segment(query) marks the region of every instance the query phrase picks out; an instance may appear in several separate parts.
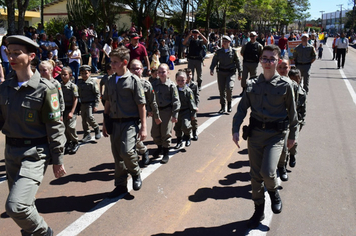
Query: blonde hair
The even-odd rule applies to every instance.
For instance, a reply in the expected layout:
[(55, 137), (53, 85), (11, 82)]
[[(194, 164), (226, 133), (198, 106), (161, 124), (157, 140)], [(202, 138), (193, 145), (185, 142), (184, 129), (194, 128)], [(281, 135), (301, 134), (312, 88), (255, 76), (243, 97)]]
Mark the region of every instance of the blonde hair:
[(133, 59), (130, 63), (130, 69), (132, 65), (136, 63), (137, 64), (139, 64), (142, 69), (143, 67), (143, 65), (141, 61), (137, 59)]
[(53, 71), (54, 66), (51, 62), (47, 61), (40, 61), (42, 62), (38, 65), (41, 66), (48, 67), (49, 69)]

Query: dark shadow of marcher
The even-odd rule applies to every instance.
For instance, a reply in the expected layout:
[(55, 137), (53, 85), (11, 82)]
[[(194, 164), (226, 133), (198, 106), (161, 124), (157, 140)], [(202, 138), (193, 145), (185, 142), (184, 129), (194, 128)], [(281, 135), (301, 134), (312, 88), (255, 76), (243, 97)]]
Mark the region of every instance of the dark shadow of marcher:
[(66, 184), (70, 182), (81, 182), (85, 183), (86, 182), (95, 180), (104, 181), (112, 181), (114, 178), (114, 171), (108, 171), (104, 172), (95, 172), (83, 174), (73, 174), (62, 177), (58, 179), (56, 179), (50, 182), (51, 185), (61, 185)]
[[(197, 227), (184, 229), (184, 231), (177, 231), (171, 234), (167, 233), (161, 233), (151, 235), (153, 236), (244, 236), (248, 234), (250, 230), (250, 229), (247, 228), (247, 220), (243, 220), (245, 221), (240, 221), (227, 224), (219, 226), (211, 227)], [(260, 225), (258, 229), (261, 231), (265, 231), (263, 232), (269, 231), (269, 227), (261, 224)]]
[(189, 196), (188, 199), (193, 202), (201, 202), (206, 200), (209, 198), (217, 200), (222, 199), (236, 198), (240, 198), (251, 199), (251, 186), (250, 184), (245, 186), (229, 187), (217, 187), (215, 186), (211, 188), (201, 188), (197, 190), (194, 194)]
[(115, 164), (113, 163), (103, 163), (101, 164), (100, 164), (89, 169), (91, 171), (99, 171), (107, 169), (110, 170), (114, 170), (115, 168)]
[(249, 166), (249, 161), (245, 160), (247, 161), (238, 161), (234, 163), (230, 163), (228, 166), (229, 168), (234, 169), (238, 169), (243, 167), (244, 166)]
[(207, 112), (205, 113), (197, 113), (197, 117), (213, 117), (221, 115), (217, 112)]
[(237, 152), (242, 155), (247, 155), (248, 153), (248, 148), (247, 150), (246, 148)]
[(250, 174), (247, 172), (243, 173), (233, 173), (226, 176), (224, 180), (219, 180), (219, 183), (222, 185), (231, 185), (236, 183), (237, 181), (246, 182), (251, 180)]

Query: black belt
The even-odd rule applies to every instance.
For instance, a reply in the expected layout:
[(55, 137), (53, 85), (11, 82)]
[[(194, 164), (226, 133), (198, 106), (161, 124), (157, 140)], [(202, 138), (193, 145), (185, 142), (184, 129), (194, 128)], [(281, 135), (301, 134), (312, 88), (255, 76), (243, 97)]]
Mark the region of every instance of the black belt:
[(11, 138), (6, 136), (6, 144), (7, 144), (13, 147), (30, 147), (44, 144), (48, 144), (48, 138), (46, 137), (30, 139), (20, 138)]
[(159, 110), (163, 110), (167, 108), (172, 107), (172, 105), (170, 104), (162, 107), (158, 107)]
[(262, 122), (252, 117), (250, 117), (250, 125), (252, 128), (256, 127), (262, 129), (273, 129), (279, 131), (283, 131), (287, 129), (288, 129), (289, 124), (289, 120), (288, 119), (282, 120), (284, 121), (272, 122)]
[(137, 117), (129, 117), (127, 118), (111, 118), (112, 122), (114, 122), (121, 123), (134, 121), (137, 122), (141, 119)]
[(311, 65), (311, 62), (307, 63), (299, 63), (299, 62), (295, 64), (300, 65)]
[(234, 68), (230, 69), (226, 69), (218, 68), (217, 70), (221, 72), (236, 72), (236, 69)]

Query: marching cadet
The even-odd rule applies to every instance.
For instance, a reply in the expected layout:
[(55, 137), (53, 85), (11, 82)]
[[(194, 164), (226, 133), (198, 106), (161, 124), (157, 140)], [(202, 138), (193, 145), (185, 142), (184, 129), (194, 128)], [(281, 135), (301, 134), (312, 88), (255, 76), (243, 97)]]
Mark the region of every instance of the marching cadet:
[(234, 115), (232, 133), (235, 144), (239, 147), (240, 133), (240, 127), (250, 107), (250, 125), (243, 128), (243, 138), (247, 140), (250, 168), (252, 191), (252, 197), (255, 207), (255, 212), (248, 222), (248, 227), (253, 228), (258, 227), (260, 222), (264, 219), (264, 208), (265, 204), (264, 191), (265, 186), (271, 198), (271, 208), (276, 215), (282, 211), (282, 201), (277, 189), (278, 185), (276, 171), (287, 133), (288, 126), (290, 131), (287, 143), (288, 149), (292, 148), (295, 143), (298, 132), (298, 121), (294, 98), (294, 94), (290, 79), (279, 75), (276, 71), (280, 53), (279, 47), (275, 45), (267, 45), (263, 50), (260, 60), (264, 72), (257, 77), (247, 80), (247, 87), (238, 106), (237, 113)]
[(65, 108), (63, 116), (63, 121), (65, 125), (65, 134), (67, 139), (67, 143), (66, 152), (70, 154), (75, 154), (79, 148), (78, 137), (76, 129), (76, 122), (77, 116), (75, 112), (79, 96), (78, 91), (78, 86), (71, 81), (73, 76), (72, 71), (70, 67), (64, 67), (61, 72), (62, 85), (63, 97), (64, 95)]
[(242, 72), (241, 64), (239, 59), (235, 50), (230, 46), (231, 40), (229, 36), (224, 35), (222, 41), (223, 47), (216, 52), (212, 60), (210, 68), (210, 73), (212, 77), (214, 74), (214, 68), (218, 65), (217, 69), (218, 79), (218, 86), (220, 94), (220, 100), (221, 108), (219, 111), (220, 115), (225, 112), (226, 101), (227, 99), (227, 111), (230, 112), (232, 111), (231, 103), (232, 101), (232, 93), (235, 81), (236, 71), (238, 69), (238, 79), (241, 80)]
[[(186, 73), (183, 71), (178, 71), (176, 75), (176, 80), (180, 103), (181, 104), (178, 116), (178, 120), (174, 127), (176, 133), (177, 139), (177, 143), (175, 147), (176, 149), (180, 149), (182, 146), (184, 140), (185, 142), (185, 146), (188, 147), (191, 145), (191, 132), (192, 128), (191, 121), (195, 119), (197, 108), (194, 99), (193, 93), (186, 83), (187, 77)], [(181, 137), (184, 133), (183, 138)]]
[(157, 124), (153, 122), (151, 130), (151, 135), (155, 143), (158, 147), (153, 155), (156, 159), (160, 155), (163, 149), (163, 156), (161, 162), (164, 164), (169, 161), (169, 149), (171, 142), (172, 133), (172, 129), (173, 123), (177, 122), (180, 105), (179, 97), (176, 85), (169, 79), (168, 74), (169, 68), (167, 64), (163, 63), (158, 67), (158, 72), (159, 80), (158, 80), (152, 84), (156, 96), (156, 100), (158, 107), (160, 117), (163, 123)]
[(102, 99), (104, 91), (103, 88), (106, 84), (110, 76), (114, 73), (112, 69), (110, 64), (108, 64), (105, 66), (107, 74), (104, 75), (101, 79), (99, 84), (100, 96), (103, 106), (105, 106), (105, 100)]
[[(122, 46), (110, 52), (111, 66), (115, 73), (110, 78), (107, 83), (104, 94), (105, 104), (104, 117), (103, 134), (106, 138), (110, 134), (111, 147), (115, 162), (115, 189), (109, 194), (108, 198), (114, 198), (128, 191), (127, 184), (128, 173), (131, 174), (133, 181), (133, 190), (138, 191), (142, 185), (142, 181), (140, 176), (141, 170), (138, 163), (138, 156), (136, 150), (137, 139), (143, 140), (147, 137), (146, 124), (146, 111), (145, 107), (146, 101), (144, 92), (140, 81), (137, 76), (131, 74), (127, 69), (127, 65), (130, 58), (130, 50)], [(141, 121), (141, 128), (139, 128), (139, 121)]]
[(92, 78), (90, 77), (91, 71), (91, 67), (87, 65), (84, 65), (79, 68), (82, 79), (78, 81), (78, 88), (81, 105), (80, 107), (82, 119), (82, 123), (84, 134), (82, 142), (89, 142), (91, 139), (89, 125), (93, 127), (95, 132), (95, 139), (100, 139), (101, 135), (99, 126), (94, 117), (93, 112), (96, 112), (99, 104), (100, 94), (97, 82)]
[[(187, 77), (187, 82), (186, 82), (190, 89), (193, 91), (194, 99), (196, 106), (196, 111), (198, 111), (199, 101), (200, 103), (199, 96), (199, 89), (197, 83), (192, 80), (193, 79), (192, 70), (188, 68), (185, 69), (185, 70)], [(191, 120), (192, 130), (192, 139), (193, 141), (197, 141), (198, 139), (197, 131), (198, 127), (198, 125), (196, 113), (195, 114), (195, 119)]]
[[(159, 124), (162, 122), (160, 118), (159, 117), (158, 107), (156, 101), (154, 92), (151, 83), (147, 80), (142, 77), (143, 71), (143, 67), (142, 62), (136, 59), (133, 59), (130, 63), (130, 72), (135, 75), (137, 75), (140, 79), (145, 94), (146, 102), (146, 108), (147, 116), (153, 117), (153, 122), (157, 123), (155, 124)], [(143, 165), (148, 165), (149, 163), (149, 152), (147, 148), (141, 140), (138, 140), (137, 144), (136, 145), (137, 152), (142, 155), (142, 161)]]
[(6, 201), (6, 212), (16, 223), (21, 229), (22, 235), (38, 235), (53, 236), (53, 231), (39, 214), (35, 205), (35, 197), (49, 163), (53, 163), (53, 171), (56, 178), (62, 177), (66, 172), (63, 163), (63, 152), (66, 139), (64, 133), (64, 125), (60, 118), (61, 114), (58, 91), (50, 81), (41, 78), (40, 73), (31, 71), (31, 62), (35, 57), (39, 45), (25, 36), (16, 35), (7, 37), (9, 43), (8, 54), (11, 66), (15, 73), (0, 85), (0, 127), (6, 137), (5, 162), (9, 191), (8, 197)]

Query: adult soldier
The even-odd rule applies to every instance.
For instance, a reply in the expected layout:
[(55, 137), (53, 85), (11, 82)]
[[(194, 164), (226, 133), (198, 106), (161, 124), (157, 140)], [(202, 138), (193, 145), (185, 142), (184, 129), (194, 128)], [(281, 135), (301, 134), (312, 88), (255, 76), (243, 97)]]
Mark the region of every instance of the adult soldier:
[(8, 37), (9, 47), (9, 58), (12, 68), (17, 73), (0, 85), (0, 127), (6, 136), (5, 159), (5, 163), (8, 181), (9, 193), (6, 203), (6, 212), (22, 229), (22, 235), (53, 235), (53, 231), (39, 214), (34, 203), (36, 193), (41, 182), (49, 162), (53, 164), (54, 177), (58, 178), (66, 174), (63, 162), (63, 152), (66, 139), (64, 135), (64, 125), (60, 119), (61, 112), (60, 111), (58, 91), (54, 85), (49, 81), (41, 78), (37, 71), (32, 72), (31, 67), (31, 61), (35, 58), (35, 54), (39, 45), (25, 36), (16, 35)]
[(249, 127), (242, 128), (244, 132), (243, 137), (247, 140), (249, 157), (252, 192), (252, 199), (255, 205), (255, 211), (248, 223), (249, 228), (256, 228), (264, 217), (264, 187), (266, 187), (271, 199), (271, 207), (273, 212), (277, 214), (282, 211), (282, 202), (277, 189), (278, 185), (276, 171), (277, 165), (282, 151), (288, 128), (290, 129), (290, 133), (288, 137), (287, 145), (289, 149), (295, 144), (297, 133), (298, 121), (295, 102), (294, 101), (294, 92), (289, 78), (279, 75), (276, 70), (280, 52), (279, 46), (274, 45), (269, 45), (264, 48), (260, 61), (264, 72), (258, 77), (251, 79), (247, 82), (247, 88), (238, 106), (237, 112), (234, 117), (232, 133), (235, 144), (239, 147), (239, 135), (240, 127), (246, 115), (249, 108), (251, 109)]
[(312, 45), (308, 44), (308, 34), (302, 34), (302, 43), (297, 46), (294, 51), (293, 55), (296, 67), (296, 68), (300, 70), (303, 80), (303, 87), (308, 94), (309, 91), (309, 82), (311, 65), (316, 59), (316, 53), (315, 49)]
[(250, 34), (250, 42), (249, 42), (242, 47), (241, 52), (240, 52), (243, 57), (243, 70), (241, 82), (242, 91), (240, 95), (241, 97), (246, 89), (246, 83), (248, 76), (248, 74), (250, 74), (250, 78), (256, 76), (257, 74), (257, 69), (259, 61), (260, 55), (261, 57), (263, 47), (260, 43), (256, 41), (257, 33), (253, 31)]
[[(193, 82), (194, 80), (194, 73), (196, 69), (197, 77), (197, 81), (199, 89), (201, 89), (202, 81), (202, 75), (203, 59), (202, 52), (204, 43), (205, 45), (208, 42), (204, 35), (203, 35), (196, 29), (192, 30), (191, 30), (187, 37), (183, 40), (183, 45), (188, 47), (188, 53), (187, 57), (188, 61), (188, 68), (192, 70), (193, 78)], [(198, 38), (201, 37), (201, 39)]]
[(240, 61), (235, 50), (230, 47), (231, 40), (229, 36), (224, 35), (222, 38), (222, 48), (217, 51), (214, 56), (210, 68), (210, 73), (212, 77), (214, 74), (214, 68), (218, 65), (217, 69), (218, 81), (218, 87), (220, 95), (220, 100), (221, 108), (219, 111), (220, 115), (225, 112), (226, 100), (227, 102), (227, 111), (230, 112), (232, 111), (231, 100), (232, 102), (232, 92), (235, 82), (236, 70), (238, 70), (238, 79), (241, 80), (242, 70)]

